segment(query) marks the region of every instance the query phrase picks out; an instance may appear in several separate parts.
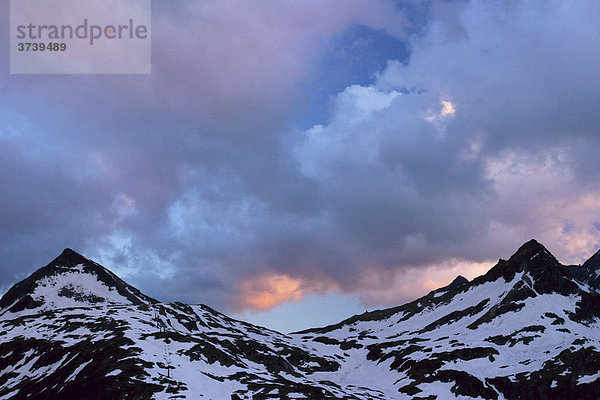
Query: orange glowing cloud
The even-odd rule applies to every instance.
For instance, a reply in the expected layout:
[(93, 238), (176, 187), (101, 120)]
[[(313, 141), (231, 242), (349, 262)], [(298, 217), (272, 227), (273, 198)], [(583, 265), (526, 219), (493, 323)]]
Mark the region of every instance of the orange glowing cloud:
[(303, 299), (305, 295), (305, 282), (300, 279), (293, 278), (283, 274), (271, 274), (254, 278), (250, 278), (245, 280), (240, 283), (241, 296), (239, 300), (243, 308), (252, 308), (258, 310), (266, 310), (288, 301), (299, 301)]

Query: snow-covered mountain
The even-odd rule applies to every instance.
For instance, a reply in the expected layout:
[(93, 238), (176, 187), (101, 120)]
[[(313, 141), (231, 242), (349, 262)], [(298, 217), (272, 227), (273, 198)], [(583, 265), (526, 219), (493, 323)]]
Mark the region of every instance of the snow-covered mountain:
[(507, 260), (501, 260), (487, 273), (470, 282), (462, 278), (417, 300), (398, 307), (364, 313), (330, 326), (286, 335), (232, 319), (204, 305), (158, 302), (135, 289), (101, 266), (68, 249), (55, 260), (9, 290), (0, 301), (0, 399), (332, 399), (600, 399), (600, 296), (598, 292), (599, 252), (581, 266), (563, 266), (540, 244), (532, 239)]

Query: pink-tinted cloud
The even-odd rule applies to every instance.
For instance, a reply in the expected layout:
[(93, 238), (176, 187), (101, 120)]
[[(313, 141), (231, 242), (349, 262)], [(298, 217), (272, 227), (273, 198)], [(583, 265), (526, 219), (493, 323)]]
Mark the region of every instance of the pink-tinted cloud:
[(375, 268), (365, 268), (356, 283), (356, 287), (349, 289), (350, 293), (359, 293), (361, 300), (367, 307), (380, 306), (391, 306), (405, 303), (422, 296), (433, 290), (446, 286), (454, 280), (459, 274), (470, 280), (488, 271), (495, 264), (490, 261), (476, 263), (463, 260), (449, 260), (437, 265), (423, 266), (418, 267), (402, 266), (400, 268), (383, 270)]
[[(526, 1), (508, 5), (491, 0), (412, 2), (403, 12), (387, 1), (270, 1), (242, 2), (218, 1), (155, 3), (153, 11), (153, 76), (143, 77), (0, 76), (1, 157), (0, 162), (0, 253), (7, 262), (1, 282), (13, 282), (24, 267), (41, 266), (68, 245), (123, 271), (144, 290), (161, 299), (208, 303), (217, 307), (265, 308), (330, 289), (361, 296), (366, 304), (402, 302), (452, 280), (456, 274), (473, 275), (491, 260), (508, 256), (523, 242), (535, 237), (567, 263), (598, 247), (599, 140), (597, 102), (600, 91), (598, 66), (600, 12), (595, 1), (562, 2)], [(292, 128), (304, 100), (299, 87), (317, 76), (326, 52), (339, 44), (335, 39), (357, 24), (403, 39), (411, 56), (393, 60), (368, 83), (349, 82), (339, 93), (324, 93), (333, 99), (327, 117), (308, 129)], [(327, 75), (316, 86), (327, 87)]]

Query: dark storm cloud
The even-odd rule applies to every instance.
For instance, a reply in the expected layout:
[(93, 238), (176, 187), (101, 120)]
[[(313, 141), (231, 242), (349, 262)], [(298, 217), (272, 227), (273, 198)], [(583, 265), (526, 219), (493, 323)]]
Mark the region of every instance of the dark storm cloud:
[[(317, 126), (308, 131), (297, 155), (304, 172), (318, 182), (335, 225), (332, 230), (355, 241), (355, 258), (351, 263), (327, 266), (339, 283), (354, 268), (397, 269), (402, 266), (443, 264), (445, 260), (489, 260), (500, 252), (513, 250), (530, 236), (537, 236), (571, 260), (590, 255), (600, 244), (600, 239), (592, 224), (592, 215), (597, 211), (598, 181), (591, 171), (596, 163), (582, 148), (597, 148), (599, 119), (593, 105), (600, 92), (598, 77), (593, 71), (600, 55), (599, 43), (589, 40), (598, 29), (598, 6), (588, 3), (547, 5), (539, 2), (526, 2), (511, 6), (489, 2), (470, 2), (454, 9), (455, 13), (440, 12), (410, 44), (411, 54), (409, 62), (391, 62), (372, 86), (350, 87), (338, 96), (332, 121), (325, 127)], [(562, 230), (563, 225), (575, 222), (577, 234)]]
[[(400, 15), (390, 3), (358, 1), (340, 8), (340, 2), (269, 3), (218, 2), (182, 2), (174, 7), (156, 3), (153, 12), (153, 76), (8, 76), (5, 64), (1, 81), (4, 128), (2, 134), (2, 233), (5, 239), (2, 283), (7, 284), (55, 256), (62, 247), (70, 246), (110, 264), (134, 280), (152, 282), (152, 277), (172, 278), (170, 289), (215, 304), (223, 304), (232, 289), (237, 269), (261, 269), (262, 249), (274, 248), (275, 236), (291, 230), (303, 216), (319, 213), (316, 186), (298, 172), (284, 145), (297, 99), (297, 85), (310, 74), (318, 56), (314, 49), (357, 22), (398, 36)], [(145, 287), (169, 298), (174, 296), (159, 283)], [(8, 27), (8, 3), (2, 9), (3, 26)], [(1, 47), (7, 52), (9, 34), (3, 35)], [(291, 214), (294, 222), (278, 222)], [(206, 286), (213, 288), (214, 295), (206, 295)], [(265, 242), (256, 238), (265, 231)]]
[[(451, 260), (484, 261), (510, 251), (533, 235), (567, 254), (582, 254), (600, 243), (588, 214), (600, 210), (596, 155), (600, 122), (595, 107), (600, 91), (599, 75), (598, 6), (592, 1), (573, 4), (526, 2), (510, 5), (489, 1), (431, 2), (426, 10), (417, 4), (407, 14), (427, 16), (427, 20), (409, 24), (403, 12), (384, 2), (317, 2), (180, 2), (175, 8), (156, 3), (153, 9), (152, 76), (8, 76), (4, 67), (0, 83), (3, 127), (0, 131), (0, 230), (3, 260), (0, 282), (5, 285), (53, 258), (64, 247), (72, 247), (98, 259), (153, 296), (165, 299), (244, 307), (236, 291), (257, 277), (293, 286), (299, 281), (305, 293), (334, 289), (349, 292), (375, 291), (394, 282), (382, 278), (362, 283), (365, 274), (394, 273), (412, 267), (427, 268)], [(328, 118), (305, 132), (293, 127), (291, 121), (308, 121), (324, 114), (322, 110), (309, 117), (300, 116), (306, 83), (336, 68), (319, 62), (336, 58), (317, 52), (336, 47), (336, 40), (365, 31), (370, 41), (389, 35), (404, 41), (411, 57), (392, 61), (368, 84), (350, 85), (333, 96)], [(403, 293), (394, 297), (365, 296), (366, 301), (398, 302)]]

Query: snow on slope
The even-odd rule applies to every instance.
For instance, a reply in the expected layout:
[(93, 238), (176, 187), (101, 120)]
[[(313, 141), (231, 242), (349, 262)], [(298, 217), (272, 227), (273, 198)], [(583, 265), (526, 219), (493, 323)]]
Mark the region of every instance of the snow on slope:
[(0, 300), (0, 315), (7, 313), (20, 313), (18, 314), (34, 313), (50, 309), (87, 306), (101, 303), (118, 304), (149, 304), (157, 301), (143, 294), (137, 289), (127, 284), (107, 269), (69, 249), (65, 249), (62, 254), (46, 266), (38, 270), (29, 277), (13, 286)]
[(118, 293), (115, 289), (110, 287), (98, 280), (97, 276), (83, 272), (83, 264), (79, 264), (68, 272), (63, 273), (59, 275), (48, 276), (38, 281), (38, 285), (33, 292), (32, 297), (36, 302), (42, 302), (50, 308), (65, 308), (81, 306), (83, 303), (92, 304), (100, 302), (104, 302), (120, 304), (126, 304), (130, 303), (128, 299)]
[[(286, 335), (229, 318), (206, 306), (156, 302), (96, 264), (72, 252), (14, 287), (0, 302), (0, 398), (179, 399), (453, 399), (544, 399), (561, 398), (600, 399), (600, 296), (584, 281), (579, 281), (542, 246), (533, 240), (520, 248), (508, 261), (502, 260), (486, 274), (470, 282), (460, 279), (409, 304), (355, 316), (335, 325)], [(70, 291), (69, 296), (59, 295), (65, 287)]]

